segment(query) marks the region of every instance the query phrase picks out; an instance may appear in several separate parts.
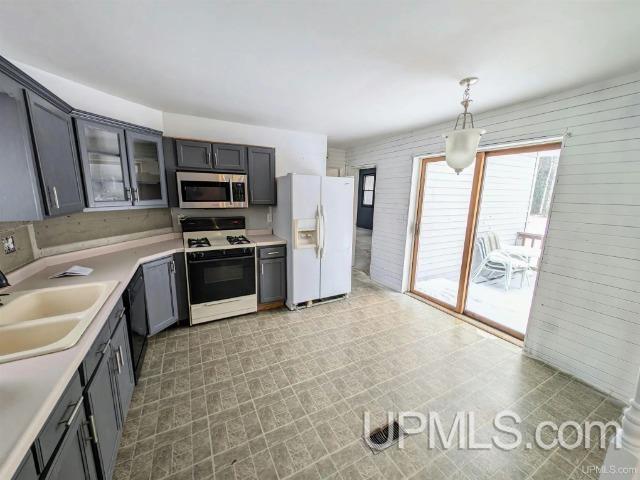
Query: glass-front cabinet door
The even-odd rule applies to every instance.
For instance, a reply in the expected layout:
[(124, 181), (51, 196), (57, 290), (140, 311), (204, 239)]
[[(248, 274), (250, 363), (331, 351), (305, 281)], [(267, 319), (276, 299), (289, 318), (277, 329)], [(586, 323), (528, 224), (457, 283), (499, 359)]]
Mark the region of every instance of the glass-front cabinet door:
[(83, 168), (88, 207), (102, 207), (125, 206), (132, 204), (131, 189), (127, 164), (124, 129), (109, 126), (84, 120), (78, 119), (77, 124), (80, 152)]
[(160, 136), (127, 131), (126, 135), (132, 193), (134, 204), (144, 206), (167, 205), (167, 200), (162, 141)]

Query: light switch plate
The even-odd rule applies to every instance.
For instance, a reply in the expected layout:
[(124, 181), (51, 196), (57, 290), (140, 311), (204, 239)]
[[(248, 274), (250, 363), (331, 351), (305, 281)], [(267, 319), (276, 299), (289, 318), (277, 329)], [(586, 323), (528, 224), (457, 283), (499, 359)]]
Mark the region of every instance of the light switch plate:
[(14, 236), (10, 236), (2, 238), (2, 242), (5, 255), (6, 254), (14, 253), (16, 250)]

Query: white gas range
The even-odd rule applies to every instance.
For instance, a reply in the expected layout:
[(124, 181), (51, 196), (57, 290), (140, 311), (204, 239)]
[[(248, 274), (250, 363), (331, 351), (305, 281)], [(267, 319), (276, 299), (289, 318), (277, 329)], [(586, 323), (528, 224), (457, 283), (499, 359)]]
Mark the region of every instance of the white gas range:
[(189, 217), (181, 220), (185, 249), (190, 307), (190, 320), (192, 325), (257, 311), (255, 252), (255, 245), (246, 238), (245, 217)]

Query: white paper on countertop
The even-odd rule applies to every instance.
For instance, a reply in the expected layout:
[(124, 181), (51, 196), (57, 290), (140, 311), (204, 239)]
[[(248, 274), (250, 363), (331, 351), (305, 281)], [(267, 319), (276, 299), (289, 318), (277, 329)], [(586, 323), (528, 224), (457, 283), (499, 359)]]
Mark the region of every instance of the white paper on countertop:
[(93, 269), (91, 268), (75, 265), (62, 272), (60, 272), (49, 277), (49, 278), (53, 279), (54, 278), (58, 278), (70, 276), (87, 276), (93, 272)]

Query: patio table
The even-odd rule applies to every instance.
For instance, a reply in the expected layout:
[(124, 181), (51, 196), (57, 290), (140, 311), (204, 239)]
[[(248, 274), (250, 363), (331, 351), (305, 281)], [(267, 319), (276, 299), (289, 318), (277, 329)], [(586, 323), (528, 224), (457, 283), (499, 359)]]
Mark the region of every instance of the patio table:
[(507, 246), (502, 246), (501, 250), (510, 255), (518, 256), (526, 259), (529, 264), (531, 264), (531, 260), (540, 256), (542, 251), (538, 248), (535, 248), (527, 246), (519, 245), (509, 245)]

